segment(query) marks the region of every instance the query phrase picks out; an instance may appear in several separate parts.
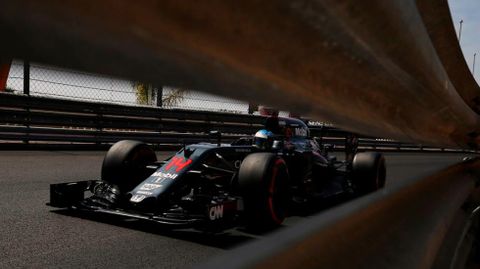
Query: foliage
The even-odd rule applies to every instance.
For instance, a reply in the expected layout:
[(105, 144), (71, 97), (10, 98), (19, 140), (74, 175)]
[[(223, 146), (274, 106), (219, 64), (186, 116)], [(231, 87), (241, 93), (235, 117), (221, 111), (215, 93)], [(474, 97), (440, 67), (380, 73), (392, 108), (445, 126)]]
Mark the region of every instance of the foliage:
[(170, 93), (162, 98), (162, 101), (163, 107), (172, 107), (180, 103), (184, 98), (187, 92), (188, 91), (184, 89), (180, 89), (176, 88), (178, 89), (171, 89)]
[[(184, 98), (188, 90), (176, 88), (174, 90), (172, 87), (167, 95), (163, 96), (163, 91), (160, 87), (160, 90), (154, 90), (154, 87), (150, 84), (139, 82), (134, 82), (133, 86), (135, 93), (137, 103), (143, 105), (155, 105), (165, 107), (172, 107), (178, 105)], [(161, 104), (156, 104), (158, 94), (162, 95)]]
[(134, 82), (133, 86), (135, 93), (137, 103), (143, 105), (151, 105), (154, 98), (154, 93), (151, 89), (151, 85), (145, 83), (139, 82)]

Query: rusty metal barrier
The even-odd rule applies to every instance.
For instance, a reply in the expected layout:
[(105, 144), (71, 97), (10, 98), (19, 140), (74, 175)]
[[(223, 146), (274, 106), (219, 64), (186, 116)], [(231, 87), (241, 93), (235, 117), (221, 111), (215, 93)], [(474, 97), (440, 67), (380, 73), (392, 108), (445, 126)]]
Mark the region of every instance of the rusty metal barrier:
[[(10, 41), (0, 43), (0, 50), (5, 58), (29, 58), (36, 61), (122, 76), (163, 85), (182, 86), (248, 100), (260, 101), (334, 123), (338, 126), (359, 133), (438, 146), (461, 147), (477, 147), (480, 122), (478, 116), (465, 102), (460, 93), (464, 92), (457, 80), (452, 84), (443, 63), (450, 64), (447, 58), (455, 55), (439, 57), (440, 43), (433, 43), (430, 36), (437, 32), (452, 31), (441, 25), (430, 24), (426, 27), (423, 19), (436, 12), (436, 5), (423, 9), (421, 15), (415, 0), (373, 0), (369, 2), (346, 0), (302, 1), (227, 1), (211, 0), (189, 5), (172, 0), (156, 1), (137, 1), (134, 5), (125, 0), (77, 1), (59, 4), (53, 0), (39, 2), (32, 0), (9, 1), (2, 0), (0, 12), (0, 29)], [(440, 1), (439, 7), (445, 9), (447, 1)]]
[[(447, 1), (407, 0), (373, 0), (369, 1), (337, 0), (310, 1), (302, 0), (259, 1), (255, 0), (233, 1), (209, 0), (189, 5), (173, 0), (147, 0), (132, 2), (127, 0), (71, 1), (0, 0), (0, 31), (9, 38), (9, 42), (0, 42), (0, 61), (15, 58), (24, 58), (45, 63), (149, 81), (157, 84), (185, 87), (276, 106), (280, 108), (326, 120), (354, 132), (429, 145), (476, 149), (480, 144), (479, 91), (460, 55), (448, 17)], [(376, 193), (332, 210), (253, 246), (253, 251), (245, 248), (234, 252), (227, 264), (213, 262), (212, 266), (252, 267), (275, 266), (313, 267), (318, 265), (337, 268), (429, 268), (456, 268), (465, 256), (464, 245), (468, 218), (478, 199), (471, 199), (480, 165), (476, 162), (461, 164), (430, 178), (412, 181), (410, 185)]]
[(448, 6), (445, 0), (438, 1), (424, 0), (417, 0), (417, 5), (435, 49), (449, 77), (455, 88), (469, 106), (476, 112), (480, 113), (480, 88), (476, 82), (467, 64), (464, 59), (462, 51), (458, 42), (456, 34)]
[[(464, 227), (472, 214), (479, 204), (479, 190), (475, 188), (480, 178), (480, 159), (458, 164), (425, 179), (415, 179), (400, 185), (382, 190), (358, 199), (316, 216), (293, 227), (284, 228), (262, 240), (243, 246), (198, 268), (361, 268), (464, 268), (472, 243), (461, 245)], [(475, 216), (474, 222), (478, 223), (478, 216)]]

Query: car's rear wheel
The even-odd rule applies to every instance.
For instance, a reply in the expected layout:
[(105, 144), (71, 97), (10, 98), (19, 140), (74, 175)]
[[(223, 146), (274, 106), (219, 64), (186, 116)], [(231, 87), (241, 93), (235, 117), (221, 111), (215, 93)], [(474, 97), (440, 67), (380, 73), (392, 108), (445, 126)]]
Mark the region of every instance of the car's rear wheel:
[(139, 141), (127, 140), (123, 140), (116, 143), (110, 148), (105, 157), (103, 162), (101, 175), (103, 180), (109, 183), (116, 185), (122, 193), (128, 192), (149, 176), (151, 171), (146, 168), (146, 166), (153, 163), (157, 160), (155, 152), (146, 144)]
[(244, 206), (247, 228), (258, 231), (263, 231), (272, 229), (280, 225), (286, 217), (286, 211), (289, 199), (288, 176), (287, 166), (282, 158), (270, 153), (255, 153), (247, 156), (243, 161), (240, 167), (238, 178), (238, 189), (244, 200)]
[(354, 157), (352, 164), (352, 174), (354, 182), (358, 190), (362, 194), (372, 192), (381, 188), (385, 185), (386, 177), (386, 170), (385, 159), (383, 155), (379, 153), (373, 152), (364, 152), (362, 153), (357, 153)]

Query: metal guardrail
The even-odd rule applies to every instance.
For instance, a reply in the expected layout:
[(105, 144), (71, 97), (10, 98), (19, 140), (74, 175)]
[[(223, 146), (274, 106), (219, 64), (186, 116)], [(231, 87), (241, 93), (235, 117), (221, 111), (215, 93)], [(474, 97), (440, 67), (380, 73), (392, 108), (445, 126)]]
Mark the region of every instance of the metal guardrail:
[[(125, 139), (136, 139), (155, 145), (180, 145), (186, 143), (192, 143), (210, 140), (209, 131), (218, 130), (223, 133), (222, 137), (224, 141), (230, 142), (242, 136), (251, 135), (263, 127), (264, 117), (260, 116), (213, 112), (165, 109), (146, 107), (127, 106), (99, 103), (82, 102), (4, 93), (0, 95), (0, 142), (4, 147), (8, 142), (11, 147), (13, 142), (23, 145), (32, 143), (46, 145), (52, 144), (67, 146), (73, 144), (90, 146), (105, 147), (117, 141)], [(403, 143), (386, 139), (379, 139), (368, 137), (359, 137), (359, 144), (361, 149), (370, 150), (412, 150), (416, 151), (427, 150), (442, 150), (409, 143)], [(344, 149), (345, 137), (351, 133), (329, 126), (310, 126), (313, 136), (322, 137), (323, 142), (334, 145), (338, 150)]]
[[(211, 261), (200, 268), (366, 268), (465, 268), (468, 256), (476, 245), (478, 250), (479, 238), (471, 234), (478, 224), (478, 204), (480, 203), (478, 185), (480, 166), (480, 159), (475, 159), (453, 166), (427, 178), (416, 178), (357, 199), (315, 216), (294, 226), (285, 228), (261, 240), (248, 244)], [(478, 268), (478, 256), (475, 263), (470, 263), (468, 268)]]
[(218, 130), (224, 133), (224, 139), (232, 140), (240, 136), (254, 132), (262, 126), (263, 118), (253, 116), (211, 112), (203, 112), (183, 110), (161, 109), (145, 107), (132, 107), (108, 104), (83, 102), (9, 94), (1, 94), (0, 101), (0, 140), (32, 142), (52, 142), (93, 143), (98, 144), (115, 142), (122, 139), (137, 139), (156, 144), (176, 144), (186, 142), (196, 142), (208, 139), (208, 131), (213, 130)]

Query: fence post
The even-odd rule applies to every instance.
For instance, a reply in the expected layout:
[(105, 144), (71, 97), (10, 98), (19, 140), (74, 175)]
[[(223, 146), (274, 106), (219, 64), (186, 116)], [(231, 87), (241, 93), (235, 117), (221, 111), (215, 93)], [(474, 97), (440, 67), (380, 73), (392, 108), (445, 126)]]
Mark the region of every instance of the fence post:
[(23, 90), (24, 94), (29, 96), (30, 94), (30, 62), (28, 61), (24, 61), (24, 71), (23, 86)]
[[(24, 67), (23, 72), (24, 70), (23, 87), (23, 91), (25, 95), (30, 96), (30, 62), (26, 60), (24, 60)], [(29, 144), (30, 128), (30, 124), (31, 118), (29, 105), (28, 104), (26, 110), (27, 114), (27, 118), (25, 126), (26, 126), (26, 137), (28, 137), (24, 141), (25, 144)], [(30, 100), (27, 101), (30, 102)]]
[(163, 107), (163, 86), (157, 86), (153, 88), (157, 89), (156, 90), (156, 106), (159, 107)]
[(96, 118), (95, 143), (97, 146), (101, 144), (104, 142), (102, 138), (103, 138), (103, 127), (104, 123), (103, 118), (103, 113), (104, 111), (103, 106), (96, 107), (94, 110), (96, 114)]
[(258, 111), (258, 106), (259, 108), (258, 104), (251, 102), (249, 102), (248, 105), (248, 114), (252, 114), (256, 111)]

